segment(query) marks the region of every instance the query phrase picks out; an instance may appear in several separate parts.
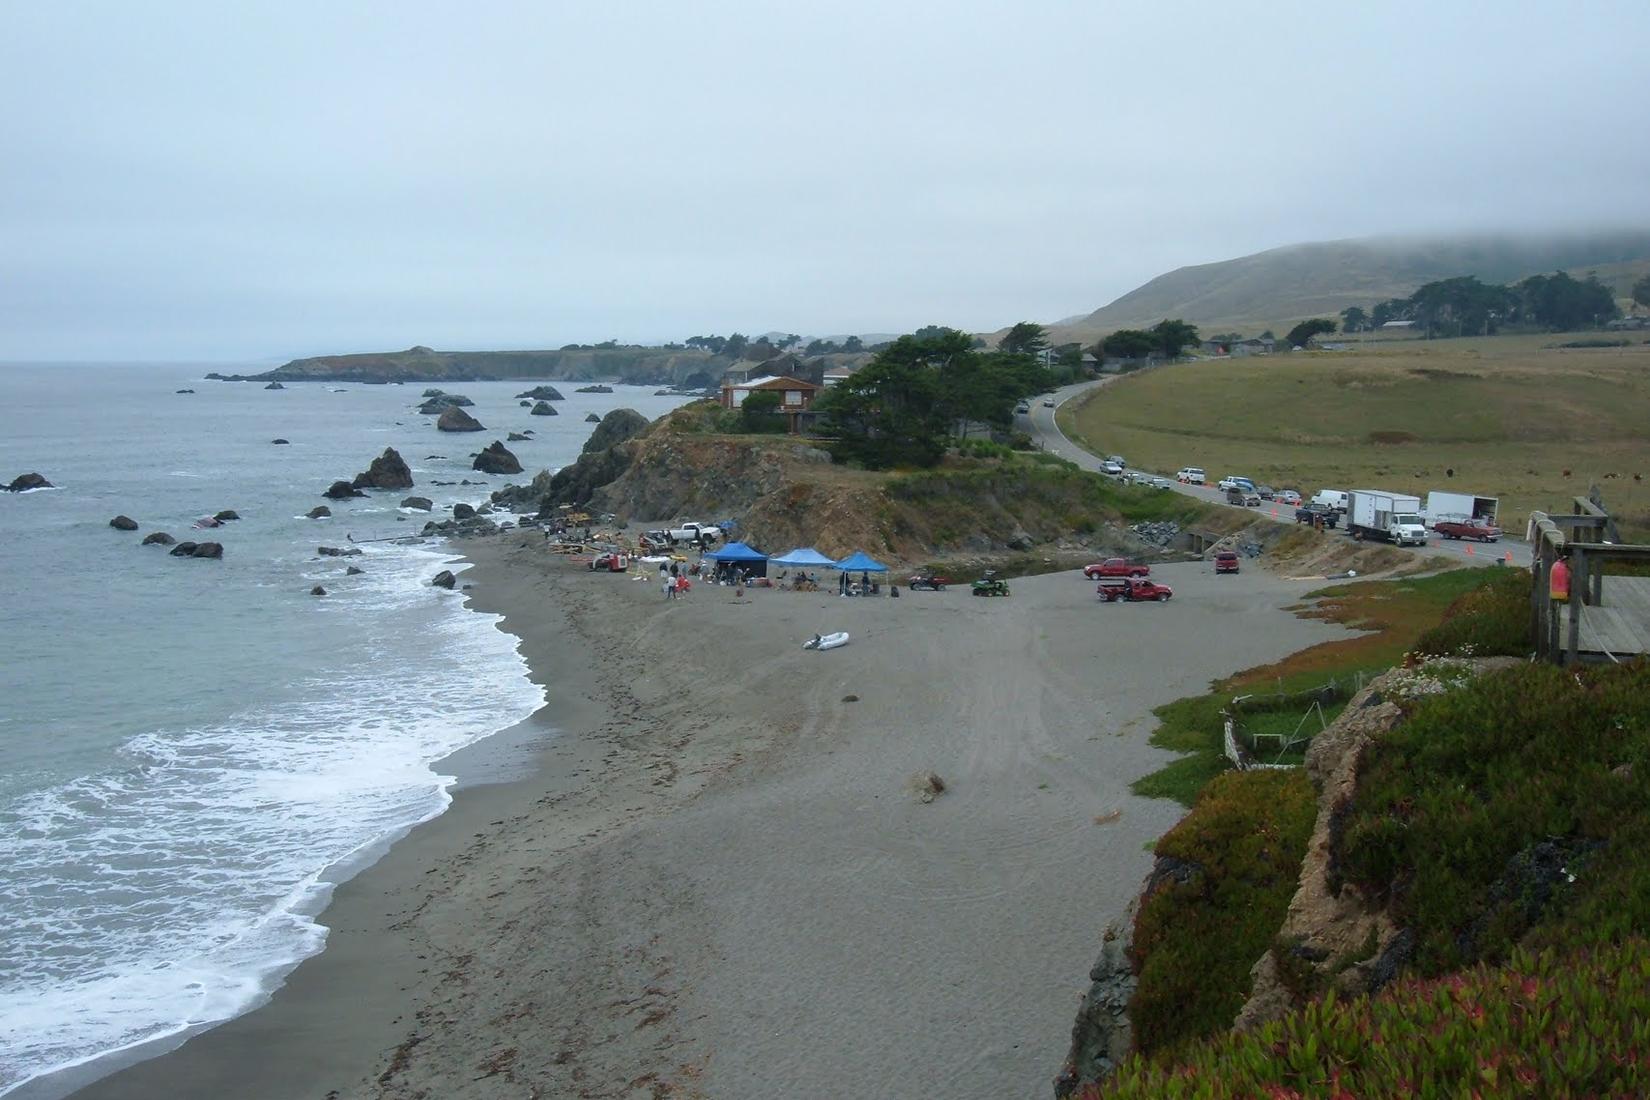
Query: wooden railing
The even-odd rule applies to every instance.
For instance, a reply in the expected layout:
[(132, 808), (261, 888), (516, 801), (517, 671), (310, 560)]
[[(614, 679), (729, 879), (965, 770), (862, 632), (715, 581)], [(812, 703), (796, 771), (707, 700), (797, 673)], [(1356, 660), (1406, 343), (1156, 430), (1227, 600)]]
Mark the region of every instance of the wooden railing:
[[(1583, 660), (1582, 630), (1587, 608), (1606, 607), (1605, 566), (1612, 561), (1627, 561), (1650, 564), (1650, 545), (1616, 543), (1616, 527), (1608, 512), (1585, 497), (1575, 497), (1571, 515), (1550, 515), (1539, 511), (1531, 513), (1532, 569), (1531, 613), (1532, 635), (1538, 657), (1563, 665)], [(1569, 573), (1569, 601), (1564, 604), (1550, 598), (1550, 575), (1555, 562), (1565, 560)], [(1561, 609), (1566, 606), (1572, 610), (1566, 621)]]

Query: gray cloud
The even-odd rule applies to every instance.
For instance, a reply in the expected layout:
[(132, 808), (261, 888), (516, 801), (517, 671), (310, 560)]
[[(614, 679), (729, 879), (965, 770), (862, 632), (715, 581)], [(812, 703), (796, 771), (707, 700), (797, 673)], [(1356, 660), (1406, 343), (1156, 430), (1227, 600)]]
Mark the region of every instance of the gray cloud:
[(1164, 270), (1296, 241), (1366, 235), (1650, 223), (1650, 143), (1638, 122), (1650, 76), (1637, 53), (1638, 5), (1393, 5), (1340, 14), (1323, 5), (1148, 4), (837, 4), (804, 11), (718, 4), (238, 5), (14, 5), (0, 53), (0, 358), (259, 358), (426, 343), (446, 347), (554, 346), (571, 340), (672, 338), (703, 331), (903, 331), (932, 321), (976, 329), (1085, 312)]

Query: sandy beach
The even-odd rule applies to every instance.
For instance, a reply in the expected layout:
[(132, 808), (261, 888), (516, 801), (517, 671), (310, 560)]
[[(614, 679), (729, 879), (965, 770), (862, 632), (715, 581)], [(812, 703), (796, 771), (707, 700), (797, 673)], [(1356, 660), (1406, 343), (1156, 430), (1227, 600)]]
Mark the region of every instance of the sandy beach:
[[(1182, 814), (1178, 805), (1130, 796), (1128, 783), (1169, 759), (1148, 745), (1152, 707), (1205, 688), (1209, 680), (1336, 635), (1339, 629), (1282, 610), (1321, 582), (1284, 581), (1252, 566), (1238, 577), (1216, 577), (1204, 562), (1153, 567), (1177, 594), (1168, 604), (1100, 605), (1079, 573), (1015, 579), (1010, 599), (973, 599), (965, 586), (890, 599), (705, 587), (667, 603), (655, 583), (590, 572), (544, 553), (536, 537), (514, 535), (465, 547), (472, 605), (501, 613), (552, 702), (536, 717), (478, 754), (531, 753), (521, 777), (461, 788), (448, 812), (402, 839), (374, 866), (339, 888), (322, 920), (333, 930), (324, 953), (300, 966), (266, 1006), (79, 1091), (84, 1100), (166, 1098), (665, 1097), (1047, 1097), (1103, 927), (1124, 909), (1151, 863), (1146, 846)], [(931, 769), (948, 787), (931, 805), (916, 798), (908, 781)], [(840, 629), (853, 636), (842, 650), (803, 652), (805, 638)]]

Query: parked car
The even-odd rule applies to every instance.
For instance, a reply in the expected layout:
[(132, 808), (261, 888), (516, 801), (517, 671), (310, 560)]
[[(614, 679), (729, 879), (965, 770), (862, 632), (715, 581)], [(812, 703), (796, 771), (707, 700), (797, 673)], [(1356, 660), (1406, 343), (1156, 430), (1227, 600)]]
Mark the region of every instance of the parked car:
[(1021, 401), (1016, 406), (1014, 411), (1018, 414), (1027, 414), (1030, 412), (1031, 408), (1029, 403), (1025, 401)]
[(1266, 501), (1270, 501), (1275, 500), (1276, 495), (1274, 489), (1268, 485), (1260, 485), (1256, 487), (1256, 492), (1261, 500)]
[(950, 582), (949, 578), (925, 571), (908, 577), (908, 587), (912, 590), (926, 590), (942, 591)]
[(1154, 476), (1149, 478), (1149, 483), (1153, 488), (1160, 489), (1169, 489), (1172, 485), (1168, 478), (1160, 476)]
[(1253, 491), (1256, 487), (1252, 480), (1244, 476), (1230, 475), (1218, 481), (1217, 487), (1222, 490), (1237, 488)]
[(1114, 463), (1121, 467), (1127, 467), (1126, 461), (1122, 455), (1113, 454), (1106, 457), (1106, 461)]
[(1499, 528), (1480, 519), (1467, 517), (1440, 519), (1432, 525), (1434, 532), (1446, 539), (1472, 539), (1487, 543), (1498, 541), (1502, 533)]
[(1300, 505), (1302, 501), (1301, 495), (1298, 491), (1291, 489), (1284, 489), (1278, 491), (1275, 496), (1277, 503), (1287, 505), (1292, 507)]
[(1206, 477), (1204, 469), (1190, 466), (1181, 469), (1177, 474), (1177, 479), (1180, 483), (1201, 485), (1205, 483)]
[(1093, 579), (1108, 577), (1144, 577), (1150, 574), (1150, 566), (1143, 563), (1131, 563), (1120, 557), (1114, 557), (1084, 567), (1083, 571), (1086, 578)]
[(1101, 463), (1101, 472), (1107, 475), (1121, 477), (1124, 473), (1124, 466), (1110, 460), (1107, 460)]
[(1313, 501), (1298, 507), (1295, 512), (1295, 519), (1297, 523), (1315, 523), (1321, 518), (1323, 526), (1327, 528), (1334, 528), (1338, 525), (1341, 514), (1338, 510), (1328, 505)]
[(1097, 587), (1097, 596), (1103, 602), (1116, 602), (1120, 600), (1128, 602), (1156, 601), (1162, 602), (1172, 598), (1173, 592), (1169, 587), (1148, 580), (1131, 578), (1111, 579), (1101, 579)]
[(1042, 403), (1043, 407), (1048, 408), (1055, 408), (1055, 402), (1051, 397), (1049, 399), (1044, 399)]
[(1350, 497), (1347, 492), (1335, 489), (1321, 489), (1312, 498), (1313, 502), (1331, 507), (1343, 514), (1349, 509)]
[(1235, 574), (1240, 572), (1240, 563), (1238, 554), (1234, 551), (1226, 550), (1216, 552), (1214, 561), (1216, 574), (1229, 573)]
[(1234, 486), (1227, 489), (1226, 496), (1227, 503), (1232, 505), (1258, 507), (1261, 499), (1255, 490)]

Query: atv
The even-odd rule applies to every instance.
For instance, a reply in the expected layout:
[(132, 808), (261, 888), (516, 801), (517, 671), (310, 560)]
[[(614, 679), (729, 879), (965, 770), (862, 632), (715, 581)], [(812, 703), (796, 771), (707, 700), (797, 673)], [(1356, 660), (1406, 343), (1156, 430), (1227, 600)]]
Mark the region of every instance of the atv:
[(912, 590), (932, 590), (937, 591), (944, 590), (950, 582), (949, 578), (925, 572), (910, 576), (908, 582), (908, 588)]
[(982, 578), (972, 583), (971, 588), (973, 596), (1010, 596), (1010, 591), (1007, 582), (995, 576), (995, 570), (986, 570)]

